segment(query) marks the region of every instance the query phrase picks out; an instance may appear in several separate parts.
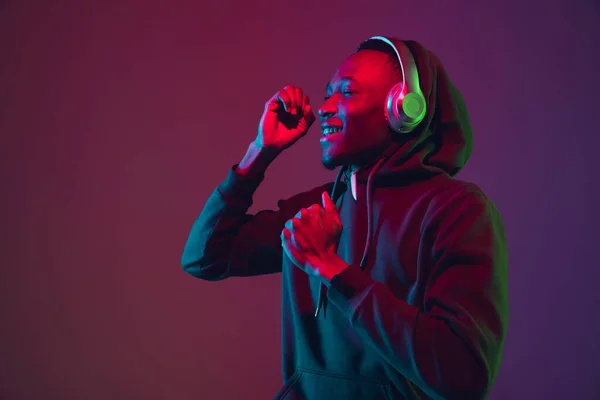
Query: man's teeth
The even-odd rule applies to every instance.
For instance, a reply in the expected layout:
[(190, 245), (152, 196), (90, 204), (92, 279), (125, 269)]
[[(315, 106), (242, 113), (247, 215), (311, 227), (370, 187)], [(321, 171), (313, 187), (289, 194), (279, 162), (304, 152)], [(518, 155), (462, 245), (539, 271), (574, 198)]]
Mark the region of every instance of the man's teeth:
[(324, 136), (341, 131), (342, 129), (338, 127), (328, 127), (323, 129), (323, 134)]

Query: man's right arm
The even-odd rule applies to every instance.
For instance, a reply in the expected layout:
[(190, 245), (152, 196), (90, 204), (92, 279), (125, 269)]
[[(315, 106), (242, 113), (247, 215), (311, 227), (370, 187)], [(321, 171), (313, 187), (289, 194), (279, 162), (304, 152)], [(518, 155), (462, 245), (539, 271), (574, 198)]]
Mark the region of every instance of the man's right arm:
[(263, 210), (254, 215), (246, 213), (252, 204), (252, 196), (264, 178), (265, 171), (276, 157), (276, 153), (260, 150), (253, 141), (241, 162), (230, 170), (226, 178), (211, 194), (191, 229), (181, 259), (181, 264), (185, 272), (197, 278), (213, 281), (224, 279), (231, 276), (250, 276), (280, 272), (282, 253), (280, 234), (286, 221), (293, 216), (294, 210)]
[(256, 140), (252, 142), (240, 163), (232, 168), (224, 181), (212, 193), (191, 229), (181, 259), (181, 265), (186, 272), (196, 277), (207, 280), (219, 280), (232, 276), (248, 276), (281, 272), (282, 249), (280, 235), (286, 221), (298, 211), (301, 198), (296, 197), (297, 201), (280, 201), (278, 211), (264, 210), (254, 215), (247, 214), (254, 193), (264, 178), (265, 171), (278, 154), (304, 136), (315, 120), (308, 97), (303, 94), (302, 90), (291, 85), (277, 92), (267, 101), (259, 126)]

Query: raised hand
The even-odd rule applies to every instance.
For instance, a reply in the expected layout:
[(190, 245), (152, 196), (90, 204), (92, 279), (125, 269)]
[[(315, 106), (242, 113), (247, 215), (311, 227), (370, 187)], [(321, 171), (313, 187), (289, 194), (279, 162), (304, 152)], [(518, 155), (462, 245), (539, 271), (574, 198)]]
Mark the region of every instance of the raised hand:
[(290, 85), (288, 85), (276, 93), (269, 99), (265, 105), (265, 109), (260, 121), (257, 138), (255, 142), (258, 149), (265, 149), (279, 152), (289, 147), (306, 134), (316, 118), (310, 106), (308, 96), (304, 95), (302, 89)]

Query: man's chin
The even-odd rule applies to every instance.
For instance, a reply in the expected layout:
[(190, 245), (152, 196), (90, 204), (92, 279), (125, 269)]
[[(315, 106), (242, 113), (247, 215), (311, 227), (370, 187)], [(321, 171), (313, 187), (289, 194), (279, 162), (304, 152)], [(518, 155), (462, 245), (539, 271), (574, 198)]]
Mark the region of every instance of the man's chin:
[(331, 171), (340, 166), (343, 165), (343, 160), (339, 157), (334, 156), (326, 154), (323, 154), (321, 160), (322, 164), (326, 169)]
[(334, 164), (330, 162), (324, 161), (322, 161), (322, 164), (327, 170), (332, 171), (339, 165), (335, 164)]

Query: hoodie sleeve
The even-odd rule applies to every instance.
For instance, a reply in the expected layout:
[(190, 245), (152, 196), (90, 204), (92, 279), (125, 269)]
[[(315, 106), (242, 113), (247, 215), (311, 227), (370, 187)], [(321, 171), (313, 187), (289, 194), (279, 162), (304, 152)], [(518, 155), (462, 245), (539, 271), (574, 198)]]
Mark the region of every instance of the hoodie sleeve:
[(181, 257), (181, 265), (185, 272), (197, 278), (212, 281), (220, 280), (233, 276), (251, 276), (281, 272), (282, 252), (280, 234), (286, 221), (295, 214), (294, 201), (279, 200), (279, 210), (263, 210), (253, 215), (247, 213), (253, 202), (253, 195), (265, 176), (243, 176), (235, 172), (238, 165), (234, 165), (223, 182), (211, 194), (191, 229)]
[(480, 192), (468, 191), (454, 196), (442, 206), (432, 209), (424, 222), (426, 226), (422, 240), (428, 240), (430, 265), (420, 265), (429, 271), (422, 310), (396, 298), (386, 285), (376, 282), (356, 265), (352, 265), (332, 279), (327, 297), (345, 314), (360, 337), (369, 344), (401, 374), (435, 399), (482, 399), (488, 394), (498, 370), (508, 321), (507, 282), (507, 253), (503, 224), (495, 206)]

